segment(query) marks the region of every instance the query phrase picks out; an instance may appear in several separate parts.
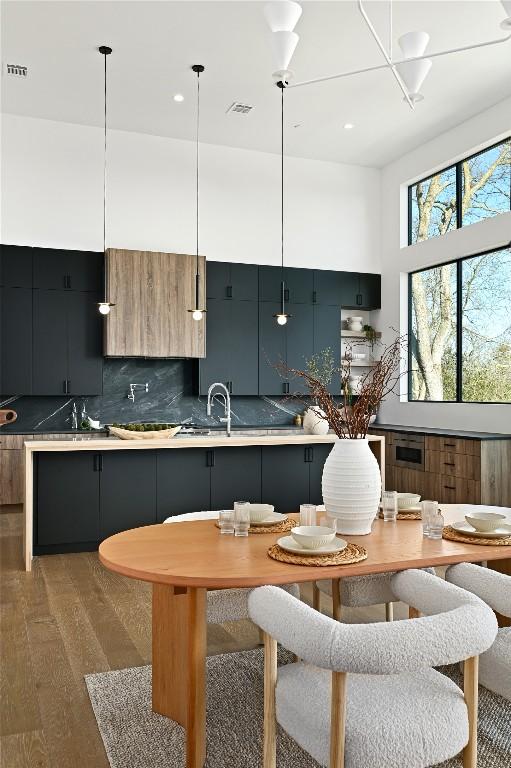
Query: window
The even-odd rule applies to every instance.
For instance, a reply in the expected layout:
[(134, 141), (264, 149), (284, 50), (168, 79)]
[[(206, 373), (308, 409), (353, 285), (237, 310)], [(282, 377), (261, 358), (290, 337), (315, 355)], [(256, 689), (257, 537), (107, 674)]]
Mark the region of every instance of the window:
[(508, 139), (408, 187), (409, 209), (409, 232), (408, 243), (412, 244), (444, 234), (449, 231), (511, 210), (511, 138)]
[(481, 254), (409, 274), (409, 400), (420, 401), (511, 403), (511, 246)]

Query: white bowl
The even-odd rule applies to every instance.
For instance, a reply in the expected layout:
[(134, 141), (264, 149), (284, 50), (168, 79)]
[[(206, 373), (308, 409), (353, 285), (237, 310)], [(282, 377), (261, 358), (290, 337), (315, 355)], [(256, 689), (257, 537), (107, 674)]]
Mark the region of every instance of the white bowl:
[(251, 522), (261, 522), (274, 512), (274, 506), (269, 504), (250, 504), (250, 518)]
[(323, 526), (297, 526), (291, 530), (291, 535), (298, 544), (307, 549), (317, 549), (328, 544), (335, 539), (336, 533), (333, 529)]
[(470, 515), (465, 515), (465, 520), (478, 531), (485, 532), (491, 532), (500, 527), (502, 521), (506, 519), (506, 516), (502, 514), (496, 513), (475, 512)]
[(420, 495), (411, 493), (397, 493), (397, 505), (398, 509), (408, 509), (418, 505), (420, 501), (421, 497)]

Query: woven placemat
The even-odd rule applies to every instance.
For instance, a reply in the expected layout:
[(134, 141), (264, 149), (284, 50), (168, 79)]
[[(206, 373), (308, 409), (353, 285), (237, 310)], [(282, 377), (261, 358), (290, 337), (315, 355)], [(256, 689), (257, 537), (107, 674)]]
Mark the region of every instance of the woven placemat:
[(272, 545), (268, 550), (268, 555), (273, 559), (278, 561), (296, 565), (313, 566), (328, 566), (350, 564), (367, 559), (367, 551), (362, 546), (352, 543), (348, 543), (347, 547), (341, 551), (332, 554), (315, 556), (311, 555), (301, 555), (290, 553), (285, 551), (277, 544)]
[[(297, 521), (289, 517), (288, 519), (270, 526), (249, 526), (249, 533), (251, 534), (286, 533), (298, 525)], [(215, 521), (216, 528), (220, 528), (218, 521)]]
[[(398, 512), (396, 520), (421, 520), (422, 518), (420, 511), (412, 512)], [(383, 519), (383, 513), (380, 509), (378, 516), (381, 519)]]
[(478, 545), (493, 546), (511, 546), (511, 536), (500, 538), (491, 538), (475, 537), (468, 534), (461, 534), (450, 526), (445, 526), (443, 529), (443, 538), (449, 540), (465, 543), (469, 543)]

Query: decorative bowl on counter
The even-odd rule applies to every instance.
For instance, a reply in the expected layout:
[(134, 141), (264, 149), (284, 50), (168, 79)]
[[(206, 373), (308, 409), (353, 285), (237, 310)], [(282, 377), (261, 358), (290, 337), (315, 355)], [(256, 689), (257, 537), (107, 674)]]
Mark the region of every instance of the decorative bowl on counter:
[(108, 426), (109, 434), (124, 440), (159, 439), (168, 439), (174, 437), (181, 429), (181, 425), (163, 424), (133, 424), (119, 425), (116, 424)]

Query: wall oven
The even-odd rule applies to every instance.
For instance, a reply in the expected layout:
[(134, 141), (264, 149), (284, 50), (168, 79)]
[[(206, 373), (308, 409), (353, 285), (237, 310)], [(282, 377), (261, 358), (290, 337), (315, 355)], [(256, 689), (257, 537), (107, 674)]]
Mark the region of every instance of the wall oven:
[(416, 435), (411, 435), (408, 437), (403, 436), (400, 438), (395, 437), (392, 444), (393, 460), (394, 465), (399, 467), (425, 471), (425, 440), (424, 436)]

